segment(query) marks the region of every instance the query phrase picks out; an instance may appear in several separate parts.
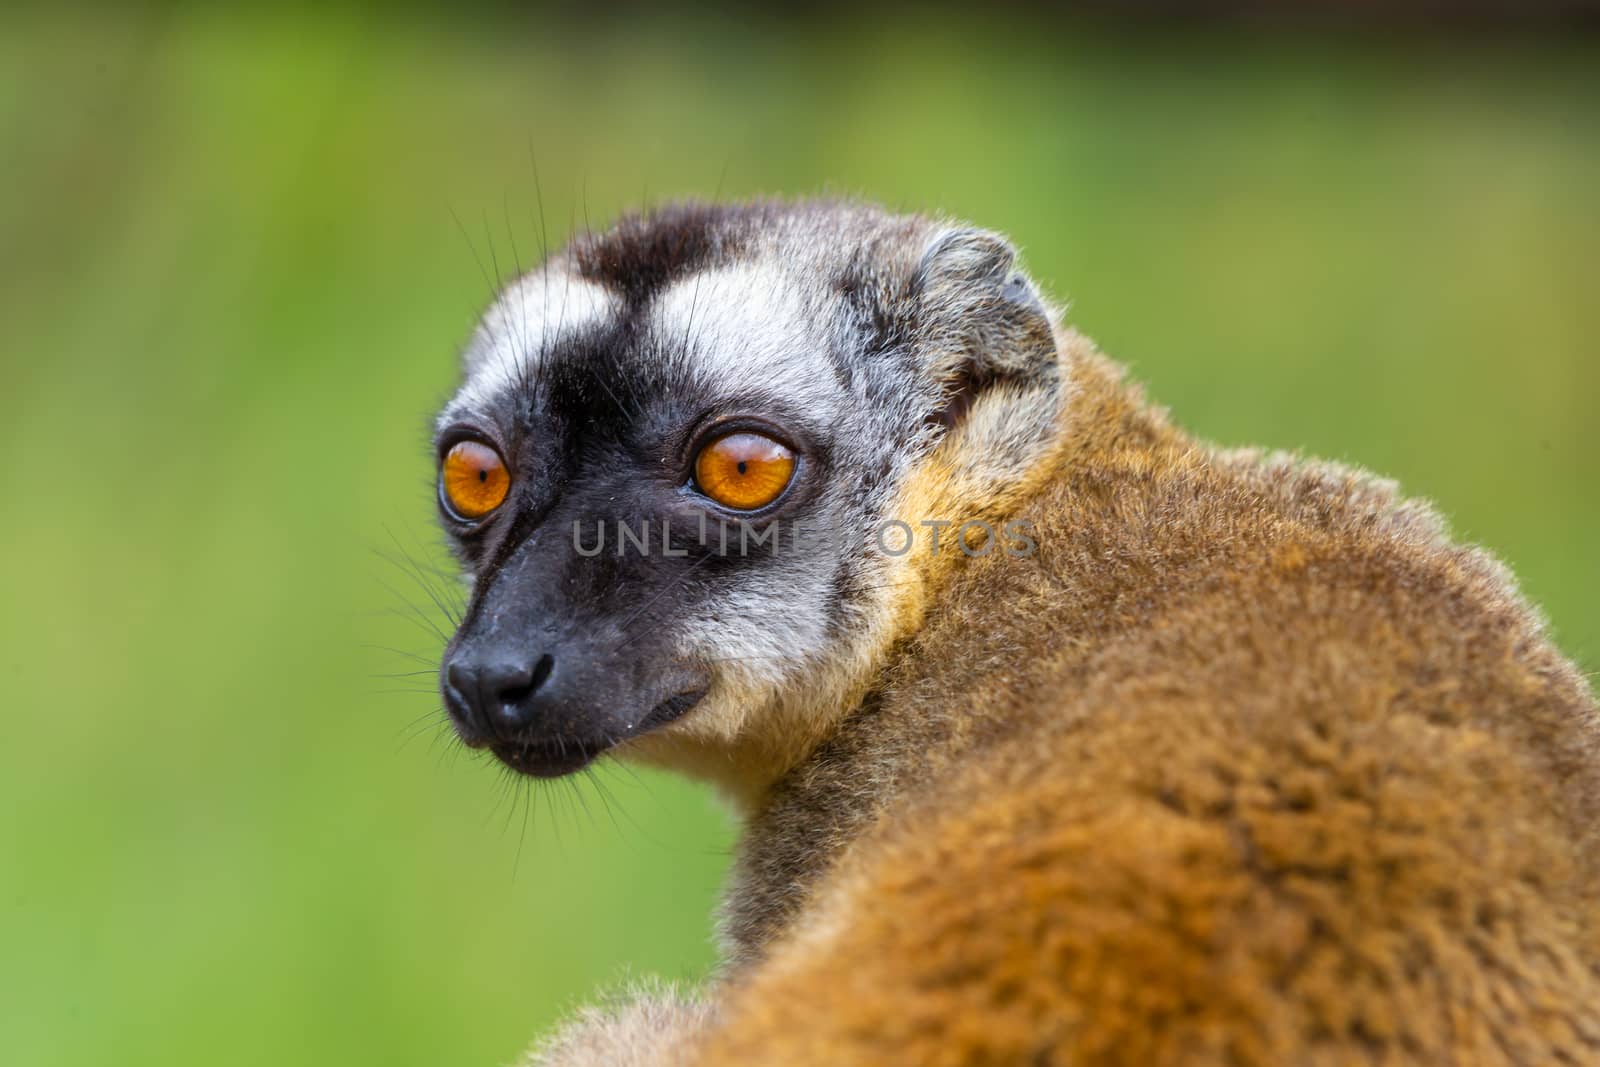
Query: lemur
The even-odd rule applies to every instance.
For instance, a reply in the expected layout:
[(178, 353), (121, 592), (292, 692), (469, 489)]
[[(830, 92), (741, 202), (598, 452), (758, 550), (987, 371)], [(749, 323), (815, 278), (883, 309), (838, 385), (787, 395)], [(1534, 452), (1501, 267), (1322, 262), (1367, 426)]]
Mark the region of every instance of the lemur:
[(563, 776), (603, 756), (675, 769), (716, 784), (744, 823), (720, 922), (726, 960), (701, 991), (656, 987), (584, 1012), (528, 1054), (530, 1065), (1600, 1064), (1600, 719), (1585, 679), (1557, 649), (1503, 567), (1483, 551), (1452, 543), (1436, 513), (1367, 473), (1288, 455), (1216, 448), (1178, 429), (1039, 293), (1005, 238), (979, 228), (844, 202), (666, 206), (581, 237), (499, 293), (464, 352), (464, 383), (436, 421), (440, 512), (472, 586), (468, 606), (442, 660), (441, 691), (458, 737), (528, 776)]

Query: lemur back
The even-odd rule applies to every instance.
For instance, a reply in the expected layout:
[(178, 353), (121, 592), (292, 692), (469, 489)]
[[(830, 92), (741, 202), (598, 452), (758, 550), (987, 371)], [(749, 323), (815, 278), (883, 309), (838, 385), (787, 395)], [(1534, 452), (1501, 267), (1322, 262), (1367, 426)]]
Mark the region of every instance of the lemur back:
[(1582, 677), (1545, 642), (1540, 624), (1487, 555), (1449, 544), (1432, 514), (1359, 473), (1285, 458), (1201, 450), (1119, 387), (1115, 370), (1079, 347), (1075, 426), (1110, 415), (1025, 509), (1037, 519), (1039, 566), (973, 560), (930, 609), (926, 625), (887, 669), (882, 687), (750, 829), (729, 911), (744, 963), (731, 971), (718, 1024), (688, 1062), (993, 1064), (1600, 1063), (1600, 869), (1596, 714)]

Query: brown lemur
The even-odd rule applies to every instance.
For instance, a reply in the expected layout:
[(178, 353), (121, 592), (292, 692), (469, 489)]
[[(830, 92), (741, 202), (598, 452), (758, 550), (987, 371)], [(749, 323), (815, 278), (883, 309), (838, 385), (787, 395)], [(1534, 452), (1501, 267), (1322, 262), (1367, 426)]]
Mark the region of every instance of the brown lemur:
[(441, 669), (441, 689), (459, 737), (530, 776), (565, 775), (606, 754), (708, 778), (732, 800), (745, 825), (723, 911), (726, 963), (700, 991), (657, 988), (587, 1012), (531, 1052), (531, 1064), (1600, 1064), (1600, 718), (1584, 678), (1552, 645), (1508, 573), (1482, 550), (1452, 544), (1435, 513), (1365, 473), (1283, 455), (1219, 449), (1179, 431), (1041, 297), (1003, 238), (982, 230), (835, 201), (671, 206), (582, 237), (499, 295), (466, 350), (464, 384), (438, 420), (439, 504), (473, 589)]

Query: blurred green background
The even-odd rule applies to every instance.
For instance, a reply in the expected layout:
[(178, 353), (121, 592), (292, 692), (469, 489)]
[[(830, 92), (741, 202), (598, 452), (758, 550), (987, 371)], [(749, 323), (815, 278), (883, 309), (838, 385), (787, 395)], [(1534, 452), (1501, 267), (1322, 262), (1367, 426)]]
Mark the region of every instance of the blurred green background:
[(1600, 664), (1600, 431), (1595, 422), (1600, 324), (1600, 51), (1594, 38), (1369, 29), (1333, 35), (1235, 26), (875, 14), (782, 22), (702, 15), (542, 18), (481, 9), (129, 10), (26, 7), (0, 13), (0, 375), (4, 538), (0, 561), (0, 1061), (9, 1064), (503, 1063), (587, 990), (631, 971), (695, 978), (713, 961), (710, 915), (733, 831), (702, 789), (642, 771), (530, 791), (442, 739), (427, 670), (440, 642), (406, 604), (436, 610), (387, 554), (437, 562), (426, 423), (452, 385), (454, 352), (489, 293), (475, 256), (500, 275), (536, 255), (540, 202), (555, 236), (668, 196), (833, 190), (968, 217), (1013, 233), (1038, 277), (1190, 427), (1217, 440), (1296, 447), (1391, 473), (1513, 564), (1581, 663)]

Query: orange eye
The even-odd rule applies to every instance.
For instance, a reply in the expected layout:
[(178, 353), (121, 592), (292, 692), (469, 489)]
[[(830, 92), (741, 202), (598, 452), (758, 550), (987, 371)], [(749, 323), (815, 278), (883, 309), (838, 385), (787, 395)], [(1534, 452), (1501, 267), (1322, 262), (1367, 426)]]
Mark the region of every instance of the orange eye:
[(442, 462), (441, 483), (444, 495), (451, 509), (462, 518), (478, 519), (491, 513), (502, 504), (509, 492), (510, 474), (495, 449), (476, 441), (463, 440), (451, 447)]
[(774, 501), (789, 484), (794, 472), (795, 458), (791, 450), (772, 438), (753, 432), (735, 432), (712, 441), (700, 451), (695, 462), (695, 480), (699, 490), (716, 502), (728, 508), (745, 511), (758, 509)]

